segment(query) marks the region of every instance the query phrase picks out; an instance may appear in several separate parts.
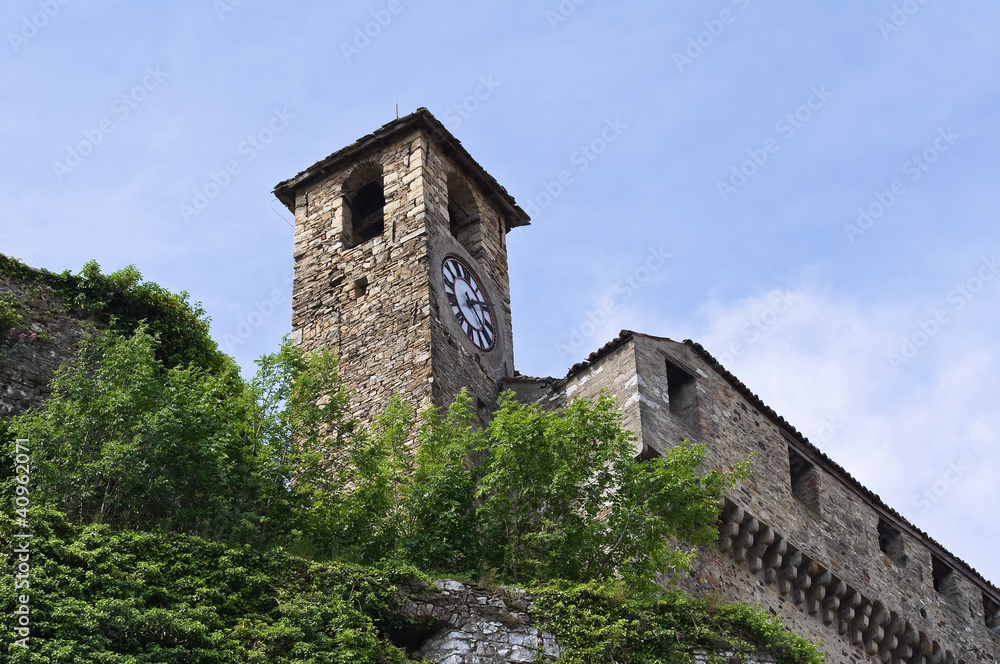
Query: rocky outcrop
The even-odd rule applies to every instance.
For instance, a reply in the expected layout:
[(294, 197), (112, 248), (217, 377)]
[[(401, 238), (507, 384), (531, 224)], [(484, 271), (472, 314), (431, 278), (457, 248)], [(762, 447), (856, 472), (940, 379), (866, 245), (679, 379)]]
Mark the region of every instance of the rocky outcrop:
[(413, 652), (415, 657), (442, 664), (505, 664), (554, 661), (561, 651), (554, 636), (537, 628), (528, 612), (532, 598), (517, 587), (500, 587), (493, 591), (452, 581), (439, 580), (431, 587), (416, 583), (400, 589), (402, 602), (394, 616), (407, 624), (406, 628), (388, 631), (391, 639)]
[(93, 321), (86, 310), (71, 310), (56, 291), (45, 284), (41, 278), (37, 281), (8, 278), (0, 279), (0, 297), (16, 303), (15, 309), (22, 319), (14, 329), (0, 330), (0, 419), (11, 417), (31, 408), (40, 407), (49, 392), (48, 386), (57, 368), (73, 355), (79, 341), (87, 335), (87, 327)]

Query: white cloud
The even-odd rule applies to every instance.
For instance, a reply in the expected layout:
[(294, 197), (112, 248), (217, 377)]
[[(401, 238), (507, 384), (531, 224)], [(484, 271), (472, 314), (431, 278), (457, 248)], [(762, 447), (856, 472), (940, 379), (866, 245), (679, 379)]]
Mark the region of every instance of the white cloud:
[[(697, 321), (686, 326), (658, 325), (651, 330), (690, 327), (691, 335), (771, 407), (888, 504), (996, 583), (1000, 578), (1000, 565), (986, 553), (1000, 543), (996, 530), (995, 507), (1000, 499), (1000, 411), (996, 407), (1000, 384), (996, 369), (996, 346), (986, 333), (1000, 324), (995, 312), (957, 315), (908, 362), (894, 372), (886, 356), (921, 318), (913, 307), (862, 305), (810, 285), (755, 294), (731, 303), (712, 299), (700, 309)], [(982, 546), (982, 537), (993, 538), (992, 546)], [(947, 472), (954, 465), (960, 472)]]

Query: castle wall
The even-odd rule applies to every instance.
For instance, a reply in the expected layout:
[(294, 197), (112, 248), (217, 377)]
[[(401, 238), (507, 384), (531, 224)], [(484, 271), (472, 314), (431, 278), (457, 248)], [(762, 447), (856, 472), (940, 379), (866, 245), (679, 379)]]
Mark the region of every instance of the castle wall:
[(0, 279), (0, 294), (18, 303), (22, 324), (13, 330), (0, 330), (0, 419), (15, 416), (31, 408), (40, 409), (50, 392), (49, 384), (57, 368), (73, 357), (80, 341), (88, 334), (86, 326), (95, 322), (87, 311), (67, 310), (61, 296), (43, 281), (39, 272), (39, 278), (34, 281), (10, 279)]
[(636, 357), (634, 344), (625, 344), (611, 350), (597, 363), (583, 367), (563, 380), (518, 377), (505, 381), (504, 388), (512, 391), (517, 399), (524, 403), (537, 403), (548, 408), (558, 409), (566, 407), (574, 397), (595, 399), (604, 392), (614, 398), (622, 415), (624, 426), (636, 434), (636, 455), (642, 454), (646, 448), (645, 432), (641, 424), (642, 403), (640, 394), (639, 379), (636, 370)]
[(1000, 630), (995, 609), (988, 615), (985, 607), (1000, 596), (994, 587), (882, 503), (776, 416), (694, 345), (630, 333), (596, 353), (562, 380), (519, 379), (516, 392), (523, 400), (561, 406), (572, 392), (592, 396), (604, 389), (616, 397), (626, 416), (625, 425), (636, 432), (645, 450), (662, 451), (686, 437), (708, 444), (706, 466), (727, 468), (754, 453), (753, 475), (726, 498), (718, 545), (702, 552), (681, 587), (696, 594), (715, 594), (725, 599), (755, 603), (783, 619), (791, 630), (809, 639), (822, 641), (829, 661), (835, 664), (889, 662), (920, 664), (994, 662), (1000, 659)]

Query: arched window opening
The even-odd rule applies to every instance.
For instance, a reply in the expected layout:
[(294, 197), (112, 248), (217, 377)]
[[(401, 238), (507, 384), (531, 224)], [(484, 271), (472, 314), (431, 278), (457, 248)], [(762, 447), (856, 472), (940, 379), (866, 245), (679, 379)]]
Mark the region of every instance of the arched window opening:
[(344, 214), (345, 220), (344, 235), (345, 243), (351, 247), (381, 235), (384, 231), (384, 214), (385, 198), (381, 165), (375, 164), (365, 164), (356, 169), (344, 184), (344, 194), (345, 205)]

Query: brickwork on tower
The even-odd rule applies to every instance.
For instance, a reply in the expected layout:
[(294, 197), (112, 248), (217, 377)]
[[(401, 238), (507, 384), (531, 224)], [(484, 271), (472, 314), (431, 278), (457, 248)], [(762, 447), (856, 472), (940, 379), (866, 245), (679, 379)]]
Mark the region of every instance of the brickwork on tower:
[[(306, 351), (328, 346), (340, 355), (345, 381), (355, 394), (355, 415), (365, 421), (376, 415), (391, 394), (400, 394), (418, 407), (446, 405), (460, 388), (468, 387), (486, 414), (496, 408), (499, 380), (514, 373), (505, 233), (529, 222), (525, 213), (425, 109), (385, 126), (276, 187), (275, 193), (295, 214), (295, 275), (293, 285), (293, 337)], [(451, 255), (470, 268), (489, 303), (468, 310), (470, 317), (492, 315), (495, 330), (492, 349), (478, 349), (450, 308), (442, 264)]]

